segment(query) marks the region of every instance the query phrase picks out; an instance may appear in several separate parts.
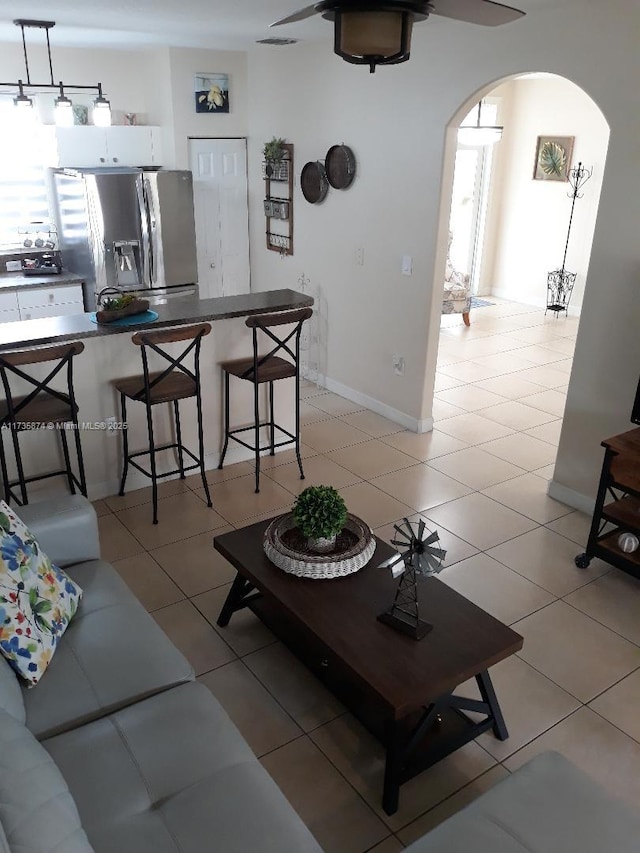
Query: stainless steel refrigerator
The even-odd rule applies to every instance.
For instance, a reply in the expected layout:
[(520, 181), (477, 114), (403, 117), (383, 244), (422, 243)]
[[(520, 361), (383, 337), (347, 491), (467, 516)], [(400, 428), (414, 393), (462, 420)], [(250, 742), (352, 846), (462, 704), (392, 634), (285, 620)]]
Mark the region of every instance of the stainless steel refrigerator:
[(65, 267), (84, 278), (85, 311), (95, 310), (97, 293), (108, 287), (116, 287), (126, 291), (144, 291), (144, 297), (156, 303), (170, 297), (197, 293), (197, 266), (192, 173), (188, 171), (169, 170), (149, 171), (135, 169), (81, 170), (62, 169), (51, 171), (60, 247)]

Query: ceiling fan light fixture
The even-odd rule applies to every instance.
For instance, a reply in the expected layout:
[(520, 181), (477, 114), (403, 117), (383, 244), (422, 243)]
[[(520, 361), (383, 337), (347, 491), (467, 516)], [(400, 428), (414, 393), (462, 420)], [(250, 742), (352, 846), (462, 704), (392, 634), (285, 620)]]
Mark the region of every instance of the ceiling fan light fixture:
[(414, 16), (412, 12), (397, 10), (365, 11), (365, 10), (335, 10), (335, 53), (350, 63), (369, 65), (372, 74), (375, 70), (375, 66), (383, 64), (396, 64), (408, 60), (410, 55), (411, 39)]

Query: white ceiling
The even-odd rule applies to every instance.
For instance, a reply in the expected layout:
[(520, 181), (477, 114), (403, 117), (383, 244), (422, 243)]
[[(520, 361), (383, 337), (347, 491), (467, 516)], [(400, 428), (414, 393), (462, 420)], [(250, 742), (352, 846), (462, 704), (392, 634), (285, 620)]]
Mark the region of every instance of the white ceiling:
[[(151, 45), (167, 45), (236, 50), (246, 49), (259, 39), (272, 36), (294, 37), (303, 40), (332, 39), (331, 26), (318, 16), (296, 23), (270, 30), (269, 24), (303, 6), (306, 0), (81, 0), (11, 0), (0, 0), (0, 41), (16, 41), (20, 39), (20, 30), (12, 24), (14, 18), (54, 20), (57, 24), (51, 35), (52, 45), (129, 47)], [(576, 0), (506, 0), (530, 13), (539, 8), (562, 5)], [(44, 40), (44, 31), (31, 30), (27, 32), (28, 45)], [(451, 26), (467, 26), (456, 22), (450, 22)]]

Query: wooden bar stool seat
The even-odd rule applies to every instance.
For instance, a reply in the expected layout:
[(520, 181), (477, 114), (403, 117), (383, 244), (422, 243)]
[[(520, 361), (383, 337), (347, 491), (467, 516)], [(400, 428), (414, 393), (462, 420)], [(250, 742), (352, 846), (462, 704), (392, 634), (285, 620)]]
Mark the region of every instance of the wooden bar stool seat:
[[(204, 451), (200, 370), (200, 351), (202, 338), (211, 332), (211, 324), (203, 323), (181, 328), (135, 333), (131, 341), (141, 348), (143, 373), (139, 375), (113, 380), (112, 384), (120, 395), (123, 429), (123, 469), (119, 494), (123, 496), (129, 465), (152, 479), (153, 513), (153, 523), (158, 524), (157, 512), (158, 508), (157, 483), (159, 479), (179, 474), (184, 480), (186, 472), (197, 468), (200, 472), (208, 506), (213, 507), (204, 468)], [(126, 423), (126, 399), (144, 403), (146, 408), (149, 449), (130, 453)], [(179, 401), (195, 397), (197, 410), (198, 456), (185, 447), (182, 441)], [(160, 446), (155, 445), (152, 411), (153, 406), (166, 403), (172, 404), (176, 440)], [(162, 473), (157, 472), (156, 457), (157, 452), (174, 449), (178, 457), (178, 468)], [(149, 371), (148, 349), (169, 364), (164, 370)], [(182, 353), (175, 357), (159, 345), (182, 341), (190, 341)], [(135, 459), (149, 456), (150, 470), (146, 470)], [(188, 367), (185, 362), (190, 355), (193, 367)], [(185, 465), (185, 456), (192, 460), (192, 464)]]
[[(225, 437), (218, 468), (222, 469), (230, 438), (253, 452), (255, 457), (255, 492), (259, 493), (260, 471), (260, 453), (267, 450), (274, 456), (276, 447), (294, 444), (301, 480), (304, 476), (300, 452), (300, 395), (299, 391), (300, 371), (300, 339), (303, 323), (313, 315), (311, 307), (249, 317), (244, 321), (253, 332), (253, 357), (224, 361), (220, 365), (224, 375), (225, 418), (224, 427)], [(253, 425), (246, 427), (230, 428), (230, 375), (251, 382), (254, 387), (254, 408)], [(274, 413), (274, 390), (273, 383), (286, 378), (295, 378), (295, 425), (293, 433), (275, 422)], [(259, 385), (268, 384), (269, 392), (269, 418), (261, 422), (259, 408)], [(265, 445), (260, 445), (260, 431), (263, 427), (269, 429), (269, 442)], [(280, 335), (272, 330), (281, 326), (294, 327)], [(243, 440), (239, 435), (253, 432), (253, 443)], [(285, 437), (277, 442), (275, 436), (276, 430)], [(260, 354), (259, 349), (266, 344), (270, 349)]]
[[(73, 380), (73, 358), (84, 351), (84, 346), (80, 341), (69, 344), (0, 353), (0, 373), (6, 399), (0, 401), (0, 425), (4, 433), (8, 428), (11, 434), (18, 477), (14, 482), (9, 479), (3, 440), (0, 440), (0, 460), (6, 502), (13, 499), (21, 505), (28, 504), (27, 483), (58, 476), (66, 476), (70, 492), (75, 495), (76, 486), (86, 496), (86, 483), (78, 418), (79, 409), (75, 399)], [(25, 476), (18, 433), (50, 425), (56, 427), (60, 437), (65, 465), (64, 469), (27, 477)], [(43, 380), (24, 372), (27, 365), (48, 364), (55, 363)], [(74, 435), (78, 473), (72, 469), (67, 437), (67, 424)], [(57, 388), (50, 383), (59, 374), (66, 375), (65, 390)], [(14, 394), (13, 383), (20, 381), (19, 394)], [(18, 485), (20, 489), (20, 499), (15, 495), (14, 489)], [(24, 394), (25, 387), (33, 386), (30, 393)]]

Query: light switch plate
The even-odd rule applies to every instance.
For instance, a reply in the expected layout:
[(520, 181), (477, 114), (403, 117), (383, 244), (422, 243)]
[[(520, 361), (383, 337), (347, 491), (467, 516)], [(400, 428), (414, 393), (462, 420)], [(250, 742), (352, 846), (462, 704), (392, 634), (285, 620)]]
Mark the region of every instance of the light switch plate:
[(412, 257), (407, 255), (402, 257), (402, 274), (408, 276), (412, 276)]

